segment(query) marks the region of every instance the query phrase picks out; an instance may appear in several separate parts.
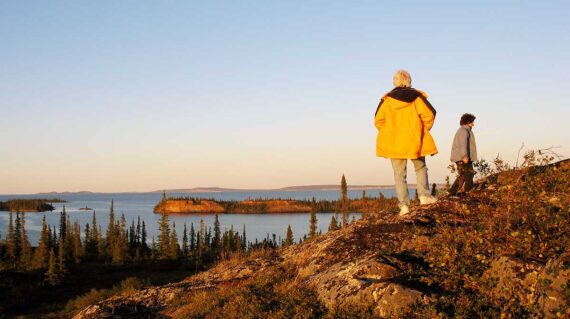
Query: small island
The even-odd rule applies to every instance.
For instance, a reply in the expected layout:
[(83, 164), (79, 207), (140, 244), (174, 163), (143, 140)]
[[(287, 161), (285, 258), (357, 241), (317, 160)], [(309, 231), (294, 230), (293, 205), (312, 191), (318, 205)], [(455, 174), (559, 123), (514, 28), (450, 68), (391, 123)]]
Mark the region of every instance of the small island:
[(172, 213), (221, 214), (246, 214), (269, 213), (307, 213), (311, 211), (311, 207), (310, 202), (306, 201), (290, 200), (277, 199), (265, 200), (223, 201), (219, 201), (211, 199), (178, 198), (176, 199), (167, 199), (160, 202), (154, 208), (154, 213)]
[(338, 211), (340, 207), (340, 200), (332, 201), (321, 200), (317, 201), (285, 199), (251, 199), (240, 201), (229, 201), (188, 197), (170, 198), (164, 197), (154, 208), (154, 213), (195, 214), (266, 214), (289, 213), (309, 213), (313, 208), (317, 211)]
[(86, 211), (92, 211), (93, 209), (86, 206), (84, 207), (79, 208), (79, 210)]
[(63, 203), (67, 201), (60, 199), (54, 198), (52, 199), (12, 199), (2, 202), (0, 200), (0, 211), (21, 212), (39, 212), (52, 211), (55, 209), (52, 203)]

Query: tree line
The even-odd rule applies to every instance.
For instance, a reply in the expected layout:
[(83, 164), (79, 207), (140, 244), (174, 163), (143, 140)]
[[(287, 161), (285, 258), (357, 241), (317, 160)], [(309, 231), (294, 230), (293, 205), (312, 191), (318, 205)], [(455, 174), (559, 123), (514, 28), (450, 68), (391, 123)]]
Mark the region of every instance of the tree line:
[(287, 227), (284, 238), (273, 234), (260, 241), (256, 239), (252, 242), (247, 240), (245, 224), (240, 232), (234, 229), (233, 225), (227, 230), (222, 231), (218, 215), (215, 216), (213, 227), (207, 226), (202, 219), (198, 224), (184, 224), (182, 233), (178, 235), (175, 223), (171, 222), (167, 214), (162, 214), (158, 223), (159, 233), (157, 237), (148, 238), (146, 222), (139, 217), (128, 224), (124, 214), (117, 217), (114, 208), (114, 201), (110, 202), (109, 220), (104, 229), (98, 222), (94, 211), (91, 222), (81, 227), (78, 221), (72, 223), (63, 205), (58, 226), (49, 226), (43, 216), (39, 242), (36, 247), (31, 247), (25, 227), (25, 213), (18, 212), (9, 214), (8, 230), (4, 241), (0, 241), (0, 270), (38, 271), (43, 272), (48, 283), (54, 285), (62, 281), (73, 266), (88, 262), (115, 265), (152, 263), (158, 261), (174, 261), (187, 263), (197, 270), (202, 269), (216, 260), (235, 254), (240, 254), (257, 249), (274, 249), (317, 238), (321, 232), (318, 228), (317, 211), (328, 211), (333, 202), (341, 208), (342, 216), (335, 214), (331, 217), (328, 230), (333, 231), (349, 224), (349, 211), (365, 212), (389, 207), (395, 205), (393, 199), (386, 199), (383, 194), (376, 198), (367, 197), (364, 190), (360, 199), (348, 199), (346, 179), (343, 174), (341, 182), (340, 197), (338, 201), (317, 201), (314, 197), (307, 202), (311, 208), (307, 235), (295, 240), (291, 226)]
[(162, 214), (158, 223), (159, 233), (157, 237), (148, 238), (146, 222), (139, 217), (128, 225), (124, 213), (117, 217), (114, 208), (114, 201), (110, 202), (109, 221), (105, 229), (97, 221), (95, 212), (93, 212), (92, 221), (82, 228), (77, 220), (72, 223), (64, 205), (58, 226), (49, 226), (43, 216), (40, 237), (36, 247), (31, 246), (25, 226), (25, 213), (10, 213), (5, 240), (0, 241), (0, 270), (43, 271), (46, 282), (53, 285), (60, 283), (70, 271), (70, 266), (88, 262), (114, 265), (141, 264), (162, 261), (172, 261), (183, 262), (193, 266), (197, 270), (202, 269), (216, 260), (255, 249), (275, 249), (285, 244), (283, 240), (278, 240), (275, 234), (262, 240), (247, 241), (245, 224), (240, 232), (234, 229), (233, 225), (227, 230), (222, 231), (219, 219), (216, 214), (213, 227), (208, 227), (202, 219), (197, 225), (185, 223), (181, 234), (177, 233), (175, 222), (170, 221), (167, 214)]

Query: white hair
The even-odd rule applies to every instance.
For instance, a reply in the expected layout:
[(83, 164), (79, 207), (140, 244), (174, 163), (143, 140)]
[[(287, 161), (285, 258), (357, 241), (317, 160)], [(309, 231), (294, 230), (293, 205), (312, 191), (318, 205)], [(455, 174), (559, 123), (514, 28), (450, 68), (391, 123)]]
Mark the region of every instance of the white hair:
[(410, 75), (407, 71), (403, 70), (399, 70), (394, 74), (393, 79), (393, 83), (395, 87), (411, 87), (411, 84), (412, 80)]

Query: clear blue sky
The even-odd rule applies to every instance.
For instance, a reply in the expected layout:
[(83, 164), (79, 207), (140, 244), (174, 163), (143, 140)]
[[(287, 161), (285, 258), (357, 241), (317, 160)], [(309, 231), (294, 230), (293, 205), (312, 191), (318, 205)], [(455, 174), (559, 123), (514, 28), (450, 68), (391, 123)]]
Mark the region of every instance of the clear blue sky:
[(28, 193), (44, 191), (137, 191), (200, 186), (258, 188), (339, 182), (342, 173), (346, 174), (349, 184), (393, 184), (390, 162), (375, 156), (375, 136), (373, 117), (379, 98), (392, 87), (391, 78), (394, 70), (406, 68), (413, 76), (413, 86), (427, 92), (439, 115), (432, 131), (441, 153), (428, 159), (431, 181), (442, 182), (446, 175), (451, 141), (462, 112), (473, 112), (477, 117), (475, 130), (480, 154), (487, 159), (499, 154), (514, 163), (521, 141), (530, 149), (562, 144), (559, 153), (569, 156), (570, 80), (570, 1), (404, 1), (1, 1), (0, 12), (0, 193)]

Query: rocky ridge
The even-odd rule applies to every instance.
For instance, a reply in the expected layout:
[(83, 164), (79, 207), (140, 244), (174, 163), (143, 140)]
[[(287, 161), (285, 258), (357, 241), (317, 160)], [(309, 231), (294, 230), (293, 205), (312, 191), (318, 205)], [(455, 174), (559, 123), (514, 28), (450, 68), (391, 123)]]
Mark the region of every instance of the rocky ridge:
[[(537, 193), (537, 207), (562, 216), (568, 216), (569, 199), (568, 194), (570, 162), (564, 161), (550, 167), (498, 174), (487, 179), (469, 196), (460, 198), (444, 197), (435, 205), (415, 207), (409, 217), (401, 219), (392, 211), (368, 212), (362, 219), (338, 230), (329, 232), (314, 239), (273, 252), (220, 262), (216, 267), (177, 283), (144, 289), (132, 294), (116, 296), (88, 307), (76, 315), (76, 319), (99, 318), (187, 318), (183, 300), (191, 300), (201, 292), (230, 290), (245, 285), (277, 268), (286, 268), (290, 275), (286, 285), (311, 289), (328, 310), (355, 306), (371, 310), (372, 316), (384, 318), (393, 317), (444, 317), (466, 311), (462, 308), (451, 309), (444, 301), (451, 298), (457, 303), (465, 302), (472, 311), (487, 312), (489, 317), (523, 317), (552, 318), (570, 315), (569, 305), (570, 251), (566, 246), (553, 242), (556, 247), (539, 254), (529, 245), (529, 254), (521, 253), (518, 240), (522, 240), (518, 224), (512, 222), (518, 207), (524, 208), (517, 197), (513, 197), (512, 217), (506, 215), (506, 196), (514, 196), (526, 190), (517, 188), (528, 179), (547, 174), (555, 174), (554, 179), (561, 184), (545, 193), (539, 189), (528, 190)], [(501, 216), (508, 218), (509, 228), (505, 238), (513, 238), (513, 243), (499, 249), (495, 238), (477, 237), (475, 233), (484, 233), (480, 225), (501, 225), (503, 219), (480, 221), (490, 216)], [(469, 247), (466, 241), (454, 247), (454, 238), (463, 233), (473, 239), (474, 247)], [(569, 229), (562, 223), (557, 238), (567, 238)], [(457, 270), (458, 265), (475, 265), (465, 270)], [(528, 237), (535, 239), (533, 231), (529, 230)], [(497, 229), (491, 234), (502, 234), (503, 230)], [(461, 298), (478, 298), (484, 301), (467, 300)], [(453, 299), (454, 294), (462, 294), (460, 299)], [(540, 227), (531, 224), (529, 229)]]

